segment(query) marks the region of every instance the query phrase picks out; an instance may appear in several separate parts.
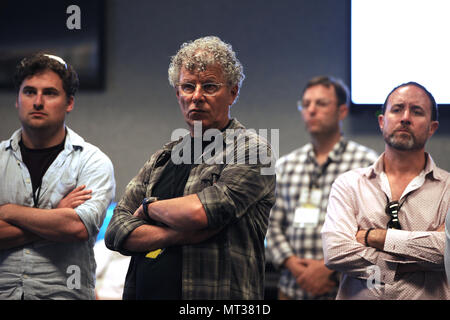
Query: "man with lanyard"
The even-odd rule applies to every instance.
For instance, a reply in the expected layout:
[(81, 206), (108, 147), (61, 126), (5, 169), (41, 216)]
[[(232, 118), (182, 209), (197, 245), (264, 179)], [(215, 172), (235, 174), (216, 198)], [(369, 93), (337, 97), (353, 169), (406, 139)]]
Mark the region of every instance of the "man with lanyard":
[(445, 235), (444, 230), (446, 216), (450, 207), (450, 174), (436, 166), (429, 154), (425, 152), (425, 144), (438, 128), (438, 112), (435, 100), (428, 90), (416, 82), (408, 82), (393, 89), (389, 94), (383, 106), (382, 114), (377, 118), (385, 143), (385, 151), (371, 167), (353, 170), (340, 176), (333, 186), (330, 196), (326, 219), (322, 232), (326, 266), (343, 273), (337, 299), (450, 299), (450, 291), (444, 268)]
[(337, 176), (351, 169), (367, 166), (376, 160), (376, 152), (344, 138), (341, 133), (341, 121), (347, 116), (349, 99), (348, 90), (342, 81), (329, 76), (319, 76), (310, 80), (304, 89), (299, 108), (312, 142), (280, 158), (276, 164), (277, 180), (276, 203), (272, 209), (267, 240), (268, 249), (272, 262), (281, 269), (279, 284), (279, 299), (334, 299), (337, 291), (338, 276), (324, 265), (320, 231), (324, 221), (330, 188)]
[(113, 167), (109, 158), (96, 147), (86, 142), (77, 134), (65, 126), (66, 115), (74, 108), (74, 96), (78, 87), (78, 77), (74, 69), (59, 57), (45, 54), (37, 54), (21, 61), (17, 67), (15, 81), (18, 94), (16, 102), (21, 128), (0, 144), (0, 229), (0, 299), (95, 299), (95, 264), (93, 247), (108, 206), (114, 197), (115, 187)]
[[(270, 145), (230, 116), (230, 109), (236, 100), (244, 77), (242, 66), (231, 47), (213, 35), (184, 44), (172, 59), (169, 69), (169, 81), (174, 88), (180, 109), (189, 129), (188, 134), (180, 140), (172, 141), (154, 154), (130, 183), (115, 210), (105, 236), (105, 242), (108, 248), (132, 256), (125, 284), (123, 299), (262, 299), (264, 292), (264, 242), (270, 210), (274, 202), (275, 177), (274, 172), (265, 172), (266, 166), (262, 161), (251, 161), (252, 150), (270, 150)], [(202, 147), (202, 141), (208, 141), (207, 132), (214, 132), (215, 159), (224, 154), (250, 154), (250, 158), (219, 161), (203, 161), (197, 155), (211, 154), (208, 142)], [(219, 147), (228, 140), (231, 131), (231, 144), (226, 143), (225, 153), (221, 152)], [(241, 137), (251, 139), (242, 143)]]

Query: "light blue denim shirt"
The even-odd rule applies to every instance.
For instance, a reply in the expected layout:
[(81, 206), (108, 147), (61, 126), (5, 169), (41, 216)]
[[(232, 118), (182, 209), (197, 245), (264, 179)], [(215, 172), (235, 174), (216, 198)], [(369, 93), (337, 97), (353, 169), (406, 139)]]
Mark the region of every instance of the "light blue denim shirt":
[[(42, 180), (40, 203), (40, 208), (47, 209), (55, 208), (61, 199), (76, 187), (85, 184), (86, 188), (92, 190), (92, 198), (74, 209), (88, 230), (89, 237), (87, 241), (73, 242), (56, 242), (45, 240), (38, 241), (22, 246), (0, 251), (0, 299), (38, 299), (95, 299), (95, 274), (96, 266), (93, 248), (107, 209), (115, 194), (115, 184), (113, 166), (109, 158), (98, 148), (88, 143), (71, 129), (67, 128), (65, 147), (48, 169)], [(11, 203), (24, 206), (33, 206), (32, 185), (29, 172), (22, 159), (19, 144), (22, 130), (18, 129), (11, 138), (0, 143), (0, 205)]]

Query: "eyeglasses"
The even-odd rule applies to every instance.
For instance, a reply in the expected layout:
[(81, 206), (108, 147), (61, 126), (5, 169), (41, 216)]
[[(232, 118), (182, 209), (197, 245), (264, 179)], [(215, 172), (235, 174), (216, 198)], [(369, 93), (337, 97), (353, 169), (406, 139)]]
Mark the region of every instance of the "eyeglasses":
[[(326, 100), (322, 100), (320, 99), (315, 101), (315, 105), (318, 107), (326, 107), (332, 103), (332, 101)], [(299, 111), (302, 111), (302, 109), (308, 109), (309, 106), (311, 102), (307, 101), (304, 104), (302, 100), (298, 100), (300, 101), (297, 101), (297, 107)]]
[(391, 218), (388, 223), (387, 226), (388, 229), (396, 229), (401, 230), (401, 226), (399, 221), (398, 214), (400, 210), (401, 206), (398, 201), (391, 201), (393, 202), (388, 202), (385, 209), (386, 214), (388, 214)]
[[(202, 83), (204, 84), (200, 84), (204, 96), (214, 96), (219, 90), (223, 84), (221, 83)], [(177, 86), (181, 89), (180, 90), (181, 95), (185, 96), (189, 96), (193, 94), (195, 91), (197, 87), (197, 85), (193, 83), (182, 83)]]

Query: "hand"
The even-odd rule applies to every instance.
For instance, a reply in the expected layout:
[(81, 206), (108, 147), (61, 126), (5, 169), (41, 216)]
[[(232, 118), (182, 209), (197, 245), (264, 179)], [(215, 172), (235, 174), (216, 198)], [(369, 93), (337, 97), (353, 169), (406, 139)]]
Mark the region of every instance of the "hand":
[(144, 213), (143, 209), (143, 205), (140, 205), (137, 209), (133, 214), (133, 216), (141, 219), (147, 219), (147, 218)]
[(333, 271), (327, 268), (324, 264), (324, 260), (304, 259), (300, 259), (299, 262), (305, 267), (302, 273), (296, 280), (299, 285), (306, 291), (313, 296), (317, 296), (325, 294), (333, 289), (337, 284), (329, 278)]
[(285, 260), (283, 264), (291, 273), (295, 278), (299, 277), (303, 272), (305, 268), (304, 264), (301, 263), (301, 259), (299, 257), (292, 255)]
[(84, 185), (80, 185), (82, 186), (77, 187), (74, 189), (62, 199), (61, 199), (56, 208), (70, 208), (74, 209), (88, 200), (92, 198), (91, 197), (92, 190), (83, 190), (87, 187)]
[[(155, 225), (157, 225), (157, 222), (151, 218), (145, 215), (144, 211), (143, 210), (143, 205), (140, 205), (133, 214), (133, 216), (146, 221), (150, 224)], [(164, 224), (159, 224), (162, 225)]]

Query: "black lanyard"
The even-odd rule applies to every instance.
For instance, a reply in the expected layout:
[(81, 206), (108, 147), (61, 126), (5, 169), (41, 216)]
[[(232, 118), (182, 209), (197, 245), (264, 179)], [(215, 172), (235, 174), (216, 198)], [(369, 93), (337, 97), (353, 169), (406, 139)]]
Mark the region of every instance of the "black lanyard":
[[(320, 172), (318, 172), (315, 168), (310, 176), (309, 190), (311, 191), (313, 187), (319, 188), (318, 180), (323, 176), (327, 169), (329, 165), (332, 161), (328, 155), (326, 162), (322, 165)], [(343, 141), (340, 149), (342, 150), (341, 153), (342, 154), (344, 153), (348, 144), (348, 142), (347, 141)], [(315, 158), (313, 161), (316, 162)]]
[[(34, 208), (38, 208), (40, 195), (42, 184), (42, 180), (39, 186), (36, 190), (33, 190), (33, 200), (34, 204), (33, 206)], [(37, 191), (37, 196), (36, 194)]]
[(309, 190), (311, 191), (313, 187), (319, 188), (319, 184), (318, 183), (319, 179), (323, 176), (327, 169), (327, 168), (332, 161), (328, 157), (326, 163), (322, 165), (320, 172), (317, 172), (316, 167), (313, 171), (310, 176)]

